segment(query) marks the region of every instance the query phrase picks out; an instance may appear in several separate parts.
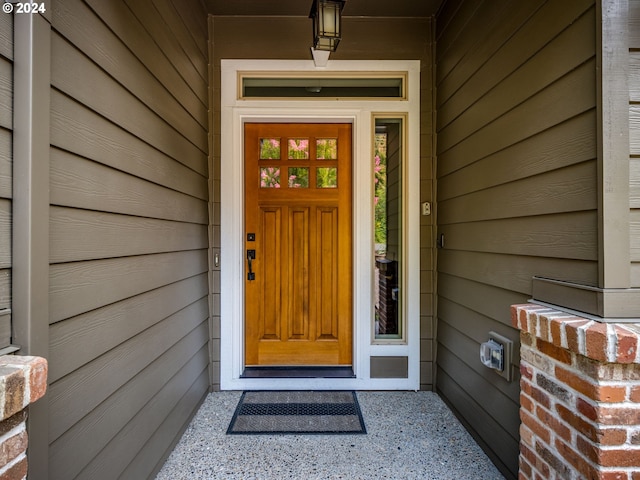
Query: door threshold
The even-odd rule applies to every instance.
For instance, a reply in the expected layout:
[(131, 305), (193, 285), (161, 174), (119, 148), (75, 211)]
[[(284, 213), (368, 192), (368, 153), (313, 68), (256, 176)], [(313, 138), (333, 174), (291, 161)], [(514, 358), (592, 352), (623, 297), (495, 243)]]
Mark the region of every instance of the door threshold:
[(286, 366), (271, 366), (267, 367), (246, 367), (240, 378), (356, 378), (351, 366), (341, 367), (307, 366), (292, 367)]

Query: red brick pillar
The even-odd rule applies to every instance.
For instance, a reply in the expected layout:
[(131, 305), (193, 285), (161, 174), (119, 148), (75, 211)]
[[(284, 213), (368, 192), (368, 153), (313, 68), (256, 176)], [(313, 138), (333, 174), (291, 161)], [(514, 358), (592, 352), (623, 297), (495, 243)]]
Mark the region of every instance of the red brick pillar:
[(27, 458), (26, 454), (28, 441), (26, 427), (27, 412), (26, 408), (45, 394), (47, 382), (47, 362), (43, 358), (28, 356), (7, 355), (0, 357), (0, 480), (19, 480), (26, 479), (27, 471)]
[(602, 323), (537, 305), (512, 305), (512, 323), (521, 330), (520, 457), (519, 479), (571, 479), (640, 480), (640, 358), (638, 351), (640, 324)]

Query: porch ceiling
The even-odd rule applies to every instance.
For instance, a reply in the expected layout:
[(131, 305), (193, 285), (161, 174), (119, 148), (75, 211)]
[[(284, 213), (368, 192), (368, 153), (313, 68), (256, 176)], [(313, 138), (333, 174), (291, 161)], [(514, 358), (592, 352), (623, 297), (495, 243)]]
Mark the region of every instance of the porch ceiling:
[[(242, 15), (257, 16), (266, 15), (289, 16), (308, 16), (313, 0), (206, 0), (209, 12), (214, 15)], [(347, 0), (343, 12), (344, 16), (404, 17), (427, 17), (435, 14), (443, 0)]]

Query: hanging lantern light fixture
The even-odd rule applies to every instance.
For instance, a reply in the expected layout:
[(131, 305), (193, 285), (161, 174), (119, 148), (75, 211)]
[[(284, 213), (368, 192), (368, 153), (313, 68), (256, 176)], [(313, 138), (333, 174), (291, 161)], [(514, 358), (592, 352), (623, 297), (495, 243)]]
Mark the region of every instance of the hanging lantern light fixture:
[(344, 4), (344, 0), (314, 0), (311, 9), (310, 16), (313, 20), (313, 49), (334, 52), (335, 52), (338, 45), (341, 39), (341, 14)]

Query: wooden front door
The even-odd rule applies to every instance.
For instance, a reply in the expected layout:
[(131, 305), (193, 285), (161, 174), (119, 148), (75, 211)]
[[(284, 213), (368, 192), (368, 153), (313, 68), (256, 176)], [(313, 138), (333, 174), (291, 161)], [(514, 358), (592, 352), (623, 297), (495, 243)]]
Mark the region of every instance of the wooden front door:
[(245, 362), (247, 366), (276, 365), (350, 365), (352, 361), (352, 270), (351, 169), (352, 136), (350, 124), (261, 124), (247, 123), (244, 131), (245, 189)]

